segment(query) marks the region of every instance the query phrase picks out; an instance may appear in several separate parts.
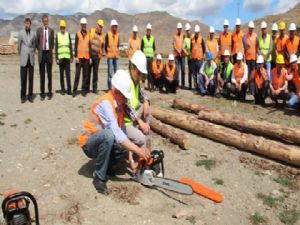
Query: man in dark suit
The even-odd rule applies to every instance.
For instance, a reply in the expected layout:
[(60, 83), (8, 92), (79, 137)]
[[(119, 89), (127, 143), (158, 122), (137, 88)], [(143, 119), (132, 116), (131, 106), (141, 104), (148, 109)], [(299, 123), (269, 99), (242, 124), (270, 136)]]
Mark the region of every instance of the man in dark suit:
[(48, 26), (49, 20), (47, 15), (43, 15), (42, 20), (43, 26), (37, 29), (37, 31), (36, 46), (38, 50), (38, 54), (40, 71), (40, 82), (41, 96), (41, 100), (45, 100), (45, 66), (47, 70), (48, 80), (48, 88), (49, 92), (48, 95), (48, 99), (51, 99), (53, 94), (52, 93), (52, 67), (53, 59), (54, 37), (54, 31)]
[(33, 103), (33, 85), (34, 67), (35, 51), (36, 37), (35, 33), (31, 31), (31, 22), (30, 18), (25, 18), (24, 23), (25, 29), (24, 29), (19, 32), (18, 43), (18, 51), (20, 55), (20, 61), (21, 89), (21, 103), (25, 103), (26, 101), (27, 78), (27, 74), (29, 78), (29, 87), (28, 100)]

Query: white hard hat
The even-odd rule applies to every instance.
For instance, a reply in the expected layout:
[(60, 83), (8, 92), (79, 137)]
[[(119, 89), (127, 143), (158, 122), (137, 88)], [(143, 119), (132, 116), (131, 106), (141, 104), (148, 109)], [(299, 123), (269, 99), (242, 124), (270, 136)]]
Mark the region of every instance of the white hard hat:
[(138, 27), (135, 25), (134, 24), (132, 31), (134, 32), (138, 32)]
[(169, 61), (174, 61), (175, 59), (174, 60), (174, 55), (172, 54), (170, 54), (168, 58)]
[(200, 32), (200, 26), (199, 25), (195, 25), (194, 33), (195, 32), (197, 33)]
[(182, 25), (179, 21), (179, 23), (177, 23), (177, 29), (182, 29)]
[(210, 26), (209, 31), (209, 33), (215, 33), (215, 28), (212, 26)]
[(160, 54), (158, 54), (156, 58), (158, 60), (162, 60), (162, 55)]
[(118, 24), (116, 20), (114, 19), (112, 19), (110, 25), (113, 26), (118, 26)]
[(298, 60), (297, 55), (293, 54), (292, 54), (290, 58), (289, 62), (292, 63), (296, 62)]
[(80, 24), (87, 24), (87, 19), (83, 17), (83, 18), (80, 19)]
[(248, 25), (249, 28), (255, 28), (254, 22), (251, 20)]
[(257, 58), (257, 59), (256, 63), (259, 64), (263, 64), (264, 63), (264, 59), (262, 55), (259, 55)]
[(296, 30), (296, 26), (295, 23), (291, 23), (289, 26), (289, 31), (295, 31)]
[(132, 98), (131, 87), (132, 81), (129, 74), (124, 70), (119, 70), (113, 75), (112, 80), (112, 86), (121, 92), (125, 98), (130, 99)]
[(267, 28), (267, 23), (264, 21), (262, 21), (261, 24), (261, 29), (263, 29)]
[(228, 49), (227, 48), (224, 52), (224, 56), (230, 56), (230, 53)]
[(241, 25), (241, 19), (239, 18), (237, 18), (235, 24), (236, 25)]
[(225, 19), (223, 25), (225, 26), (229, 26), (229, 22), (228, 19)]
[(185, 25), (185, 29), (186, 31), (191, 29), (191, 25), (188, 23), (186, 24)]
[(140, 50), (136, 50), (138, 51), (135, 51), (131, 59), (131, 63), (135, 65), (140, 72), (144, 74), (147, 74), (147, 60), (145, 54)]
[(277, 23), (273, 23), (272, 27), (272, 31), (278, 31), (278, 27)]
[(237, 52), (237, 56), (236, 59), (238, 60), (242, 60), (243, 58), (243, 53), (239, 52), (238, 54)]
[(152, 30), (152, 26), (149, 22), (146, 27), (146, 29)]

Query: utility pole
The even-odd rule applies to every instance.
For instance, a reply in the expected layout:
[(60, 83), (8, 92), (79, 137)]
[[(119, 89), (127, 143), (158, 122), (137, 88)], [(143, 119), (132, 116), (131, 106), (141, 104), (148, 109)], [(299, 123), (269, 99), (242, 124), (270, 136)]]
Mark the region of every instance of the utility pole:
[(237, 18), (240, 18), (240, 3), (241, 2), (237, 1)]

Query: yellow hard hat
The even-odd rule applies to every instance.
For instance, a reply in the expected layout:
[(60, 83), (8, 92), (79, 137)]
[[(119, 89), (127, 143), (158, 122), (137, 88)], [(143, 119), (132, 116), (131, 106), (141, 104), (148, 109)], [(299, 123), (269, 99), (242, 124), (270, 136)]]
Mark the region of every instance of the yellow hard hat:
[(65, 20), (60, 20), (60, 27), (66, 27), (66, 23)]
[(285, 21), (284, 23), (283, 21), (279, 23), (279, 30), (285, 30), (286, 26)]
[(278, 54), (276, 58), (276, 64), (284, 64), (285, 62), (284, 63), (284, 58), (282, 54)]
[(104, 27), (104, 21), (101, 19), (99, 19), (97, 23), (98, 25)]

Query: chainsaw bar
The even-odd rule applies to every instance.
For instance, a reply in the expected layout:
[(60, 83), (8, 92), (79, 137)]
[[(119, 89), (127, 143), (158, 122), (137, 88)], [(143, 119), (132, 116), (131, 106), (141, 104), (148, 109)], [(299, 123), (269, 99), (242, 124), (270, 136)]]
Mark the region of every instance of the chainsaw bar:
[(188, 195), (192, 195), (193, 194), (193, 190), (191, 186), (180, 182), (175, 180), (164, 178), (159, 177), (155, 177), (153, 180), (153, 185), (157, 187), (163, 188), (164, 189), (182, 194)]

